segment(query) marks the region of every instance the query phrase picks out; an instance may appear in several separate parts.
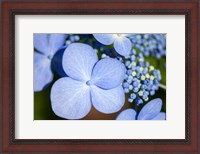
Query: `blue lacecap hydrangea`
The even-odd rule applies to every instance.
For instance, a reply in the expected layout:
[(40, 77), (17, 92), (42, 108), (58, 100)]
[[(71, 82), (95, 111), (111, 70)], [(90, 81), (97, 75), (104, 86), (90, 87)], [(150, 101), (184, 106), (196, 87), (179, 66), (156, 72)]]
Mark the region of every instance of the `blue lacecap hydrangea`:
[[(145, 57), (154, 56), (158, 59), (166, 55), (166, 36), (162, 34), (80, 34), (34, 34), (34, 92), (42, 91), (53, 81), (54, 69), (59, 76), (59, 79), (55, 82), (53, 84), (50, 95), (52, 108), (55, 114), (66, 119), (80, 119), (84, 117), (89, 113), (92, 106), (101, 113), (108, 114), (114, 113), (120, 111), (125, 102), (125, 93), (128, 97), (128, 102), (138, 105), (145, 104), (139, 113), (133, 109), (127, 109), (121, 112), (117, 118), (117, 120), (146, 120), (161, 120), (165, 119), (165, 113), (161, 112), (162, 101), (159, 98), (148, 102), (149, 98), (154, 95), (159, 88), (161, 77), (160, 71), (151, 66), (149, 62), (145, 60)], [(75, 43), (79, 41), (83, 43)], [(100, 60), (97, 59), (99, 55)]]
[(124, 82), (123, 83), (124, 92), (128, 94), (129, 94), (129, 96), (128, 100), (130, 103), (134, 102), (138, 105), (142, 104), (144, 101), (148, 101), (150, 95), (152, 97), (159, 88), (159, 82), (161, 79), (161, 75), (160, 71), (156, 69), (147, 62), (144, 59), (144, 57), (142, 53), (136, 53), (136, 50), (133, 49), (129, 57), (127, 58), (125, 58), (124, 62), (127, 69)]
[(134, 47), (140, 50), (146, 57), (150, 56), (154, 56), (158, 59), (160, 59), (162, 57), (166, 56), (166, 34), (132, 34), (130, 37), (130, 39)]

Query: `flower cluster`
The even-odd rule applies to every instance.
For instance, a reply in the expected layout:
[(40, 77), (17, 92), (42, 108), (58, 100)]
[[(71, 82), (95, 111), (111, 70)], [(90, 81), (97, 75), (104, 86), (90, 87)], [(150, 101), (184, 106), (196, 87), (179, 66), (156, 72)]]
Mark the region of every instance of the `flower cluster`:
[(158, 59), (159, 59), (164, 56), (166, 56), (166, 35), (164, 34), (134, 34), (130, 36), (132, 42), (134, 47), (135, 47), (141, 51), (146, 57), (150, 56), (154, 56)]
[(72, 34), (71, 34), (67, 35), (67, 36), (65, 44), (68, 45), (72, 44), (70, 43), (78, 42), (80, 40), (80, 36), (75, 34), (76, 35)]
[(161, 76), (160, 71), (156, 69), (147, 62), (144, 61), (144, 57), (142, 53), (137, 54), (135, 50), (133, 49), (131, 53), (130, 57), (126, 58), (124, 62), (127, 69), (124, 82), (123, 84), (124, 92), (129, 94), (129, 96), (128, 100), (131, 104), (134, 100), (138, 106), (139, 105), (143, 103), (143, 99), (145, 101), (148, 101), (149, 97), (154, 95), (156, 90), (158, 90), (159, 86), (159, 81), (161, 80)]

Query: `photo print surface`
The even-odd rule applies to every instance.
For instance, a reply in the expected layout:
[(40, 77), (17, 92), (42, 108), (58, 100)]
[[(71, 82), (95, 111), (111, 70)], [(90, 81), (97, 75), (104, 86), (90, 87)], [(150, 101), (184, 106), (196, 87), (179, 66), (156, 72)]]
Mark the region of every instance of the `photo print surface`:
[(117, 33), (113, 34), (77, 34), (33, 33), (34, 47), (34, 111), (34, 120), (166, 120), (166, 34), (121, 34)]

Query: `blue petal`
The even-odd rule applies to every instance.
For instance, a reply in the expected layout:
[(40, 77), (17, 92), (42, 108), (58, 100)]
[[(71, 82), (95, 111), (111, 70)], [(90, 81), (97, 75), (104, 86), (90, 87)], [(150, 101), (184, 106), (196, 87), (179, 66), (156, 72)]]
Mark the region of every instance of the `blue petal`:
[(66, 39), (66, 34), (50, 34), (49, 44), (49, 48), (51, 49), (52, 54), (53, 54), (57, 51), (62, 47), (63, 47)]
[(132, 44), (130, 40), (128, 38), (124, 37), (118, 37), (114, 42), (114, 47), (117, 53), (118, 53), (123, 56), (128, 56), (131, 52)]
[(97, 54), (96, 53), (93, 48), (88, 45), (87, 45), (80, 43), (74, 43), (70, 45), (69, 45), (64, 52), (63, 57), (63, 63), (62, 61), (63, 68), (66, 74), (72, 78), (78, 80), (82, 81), (86, 81), (90, 80), (91, 76), (92, 70), (95, 64), (98, 60)]
[(42, 91), (53, 79), (53, 74), (51, 68), (51, 60), (46, 57), (46, 56), (36, 52), (34, 52), (34, 91), (39, 92), (37, 91)]
[(49, 37), (51, 35), (47, 34), (34, 34), (34, 47), (38, 50), (43, 53), (48, 52), (49, 48), (48, 44), (50, 43), (48, 43)]
[(66, 36), (65, 34), (34, 34), (34, 47), (41, 52), (48, 56), (48, 55), (52, 55), (51, 56), (59, 49), (63, 46), (65, 42)]
[(166, 120), (166, 113), (162, 112), (160, 112), (157, 116), (152, 119), (153, 120)]
[(52, 85), (51, 96), (50, 94), (51, 100), (52, 108), (55, 114), (61, 117), (68, 119), (80, 119), (87, 115), (89, 112), (91, 108), (90, 91), (89, 86), (88, 86), (84, 83), (83, 82), (74, 80), (68, 77), (63, 77), (65, 78), (61, 78), (55, 82), (53, 86)]
[(125, 97), (122, 86), (119, 86), (113, 89), (109, 90), (105, 90), (98, 87), (94, 85), (92, 85), (91, 88), (91, 93), (92, 103), (97, 110), (103, 113), (107, 114), (114, 113), (120, 110), (123, 106), (125, 102)]
[(104, 89), (111, 89), (116, 87), (120, 85), (124, 79), (126, 70), (124, 65), (119, 61), (115, 59), (111, 58), (106, 58), (101, 60), (95, 65), (95, 66), (93, 70), (92, 75), (91, 81), (96, 85)]
[(136, 120), (136, 118), (135, 118), (137, 113), (136, 112), (134, 109), (128, 109), (124, 110), (117, 116), (116, 120)]
[(115, 39), (114, 34), (93, 34), (93, 35), (97, 41), (105, 45), (109, 45), (113, 43)]
[(140, 120), (151, 120), (159, 114), (162, 106), (162, 100), (158, 98), (156, 99), (154, 99), (147, 103), (142, 109), (139, 114), (137, 119)]

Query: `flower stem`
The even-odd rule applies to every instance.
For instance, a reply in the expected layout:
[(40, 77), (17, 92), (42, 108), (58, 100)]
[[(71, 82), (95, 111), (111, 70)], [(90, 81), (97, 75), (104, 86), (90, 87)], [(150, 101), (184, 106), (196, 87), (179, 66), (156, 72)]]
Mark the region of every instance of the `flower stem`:
[(160, 83), (159, 82), (159, 87), (165, 90), (166, 90), (166, 85), (164, 85)]

